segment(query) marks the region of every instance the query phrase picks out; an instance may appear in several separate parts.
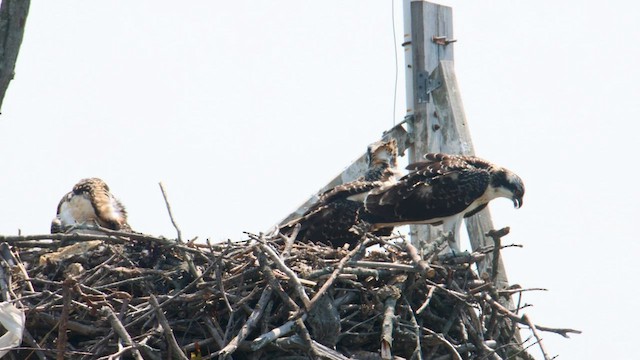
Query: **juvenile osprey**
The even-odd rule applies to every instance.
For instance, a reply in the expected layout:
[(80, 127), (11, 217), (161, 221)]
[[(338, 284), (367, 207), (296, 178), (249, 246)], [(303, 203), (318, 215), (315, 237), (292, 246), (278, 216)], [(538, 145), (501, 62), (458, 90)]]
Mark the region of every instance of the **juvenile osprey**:
[(51, 225), (51, 232), (54, 233), (64, 232), (68, 227), (92, 222), (108, 229), (130, 231), (131, 229), (127, 221), (127, 214), (123, 204), (110, 193), (108, 185), (102, 180), (98, 178), (81, 179), (73, 188), (73, 190), (65, 195), (61, 200), (57, 208), (57, 214)]
[(395, 183), (369, 192), (365, 201), (365, 209), (374, 230), (383, 227), (396, 226), (408, 224), (443, 224), (445, 233), (453, 231), (456, 240), (450, 245), (452, 252), (459, 252), (458, 230), (463, 218), (473, 215), (486, 207), (489, 201), (499, 197), (511, 198), (516, 209), (523, 204), (524, 185), (521, 179), (511, 171), (474, 156), (453, 155), (438, 153), (429, 153), (424, 156), (426, 161), (410, 164), (407, 168), (410, 172)]
[[(302, 216), (282, 226), (279, 230), (284, 234), (290, 234), (294, 226), (299, 223), (301, 227), (296, 239), (300, 241), (311, 241), (328, 242), (335, 247), (339, 247), (346, 243), (354, 244), (362, 237), (351, 230), (353, 226), (360, 223), (363, 210), (363, 202), (368, 192), (379, 187), (392, 184), (396, 181), (398, 173), (396, 167), (398, 150), (396, 140), (392, 139), (388, 141), (379, 141), (372, 144), (367, 148), (368, 169), (364, 176), (356, 180), (339, 185), (319, 195), (319, 200)], [(394, 227), (379, 227), (376, 234), (381, 236), (390, 235)]]

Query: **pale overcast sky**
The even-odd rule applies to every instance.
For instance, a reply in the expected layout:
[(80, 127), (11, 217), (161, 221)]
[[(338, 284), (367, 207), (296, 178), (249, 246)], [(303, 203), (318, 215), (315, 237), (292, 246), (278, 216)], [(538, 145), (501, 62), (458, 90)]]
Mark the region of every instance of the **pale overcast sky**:
[[(241, 231), (260, 232), (280, 220), (355, 159), (405, 112), (402, 77), (395, 116), (392, 111), (395, 69), (391, 1), (158, 1), (57, 1), (33, 1), (17, 66), (0, 117), (0, 234), (47, 233), (60, 197), (83, 177), (102, 177), (130, 211), (130, 223), (137, 231), (175, 237), (157, 183), (163, 180), (185, 238), (242, 239)], [(532, 320), (545, 326), (578, 328), (585, 332), (568, 340), (554, 334), (543, 334), (548, 351), (562, 359), (634, 359), (638, 298), (633, 281), (640, 278), (638, 259), (640, 245), (634, 233), (639, 198), (636, 161), (640, 112), (640, 6), (633, 2), (557, 1), (441, 1), (453, 8), (456, 70), (477, 155), (516, 171), (525, 181), (527, 191), (522, 209), (514, 210), (510, 201), (498, 199), (491, 206), (495, 227), (511, 226), (512, 233), (503, 241), (524, 244), (524, 248), (503, 251), (510, 281), (526, 287), (546, 287), (550, 292), (525, 294)], [(398, 45), (402, 42), (401, 1), (395, 1)]]

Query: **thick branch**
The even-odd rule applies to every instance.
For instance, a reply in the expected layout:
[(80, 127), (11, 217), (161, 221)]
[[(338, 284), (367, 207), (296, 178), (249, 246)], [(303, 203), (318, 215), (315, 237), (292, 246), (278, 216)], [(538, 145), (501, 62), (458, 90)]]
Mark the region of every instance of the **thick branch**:
[(30, 4), (30, 0), (3, 0), (0, 6), (0, 109), (10, 82), (14, 77), (15, 67), (19, 51), (23, 38), (25, 26)]
[(103, 314), (106, 316), (116, 334), (122, 339), (127, 346), (132, 352), (135, 358), (141, 360), (143, 358), (139, 351), (132, 340), (131, 336), (130, 336), (117, 316), (110, 307), (104, 306), (102, 309)]

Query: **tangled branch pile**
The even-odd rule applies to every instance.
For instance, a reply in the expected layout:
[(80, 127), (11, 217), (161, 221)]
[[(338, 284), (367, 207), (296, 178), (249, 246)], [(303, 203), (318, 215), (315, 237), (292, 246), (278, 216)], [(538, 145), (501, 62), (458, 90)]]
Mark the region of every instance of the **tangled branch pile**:
[[(535, 328), (529, 319), (503, 307), (504, 297), (519, 290), (496, 290), (489, 279), (478, 278), (471, 266), (486, 256), (482, 252), (438, 261), (438, 241), (426, 250), (426, 261), (421, 260), (415, 248), (400, 239), (368, 237), (353, 250), (333, 248), (318, 244), (292, 243), (282, 236), (249, 235), (244, 242), (198, 245), (141, 235), (107, 231), (101, 235), (57, 234), (53, 235), (1, 237), (4, 269), (0, 275), (2, 296), (26, 312), (26, 327), (21, 347), (8, 353), (14, 358), (134, 359), (207, 359), (211, 358), (262, 359), (285, 358), (371, 359), (390, 358), (424, 359), (529, 358), (519, 340), (518, 324)], [(564, 335), (575, 330), (536, 327)], [(380, 244), (365, 251), (366, 246)]]

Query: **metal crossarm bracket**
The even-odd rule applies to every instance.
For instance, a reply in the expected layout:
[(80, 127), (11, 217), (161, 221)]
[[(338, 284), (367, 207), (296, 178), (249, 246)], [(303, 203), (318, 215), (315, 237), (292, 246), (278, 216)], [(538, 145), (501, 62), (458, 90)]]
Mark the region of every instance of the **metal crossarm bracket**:
[(418, 102), (421, 103), (429, 102), (430, 97), (429, 96), (430, 93), (441, 86), (442, 82), (438, 79), (433, 79), (427, 71), (418, 73), (417, 86), (417, 94)]

